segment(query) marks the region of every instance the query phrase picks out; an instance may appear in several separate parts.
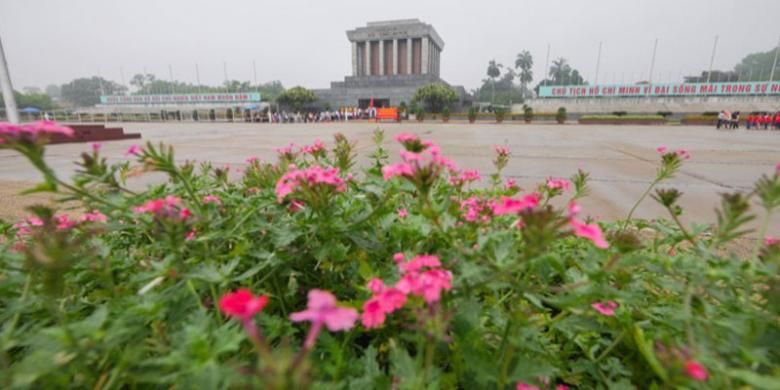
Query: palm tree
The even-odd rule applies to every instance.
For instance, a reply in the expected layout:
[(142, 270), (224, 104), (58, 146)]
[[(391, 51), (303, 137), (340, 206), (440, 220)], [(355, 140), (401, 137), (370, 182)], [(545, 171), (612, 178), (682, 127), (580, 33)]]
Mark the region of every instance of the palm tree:
[(487, 74), (491, 80), (492, 90), (491, 100), (491, 104), (493, 104), (495, 95), (495, 79), (500, 76), (500, 69), (504, 66), (501, 64), (497, 64), (494, 58), (489, 63), (487, 70)]
[(515, 69), (520, 68), (519, 79), (521, 86), (521, 95), (524, 99), (524, 94), (527, 84), (531, 82), (533, 78), (533, 73), (531, 69), (533, 65), (533, 57), (526, 49), (517, 55), (515, 62)]
[(569, 78), (571, 72), (571, 68), (566, 59), (561, 57), (553, 61), (552, 65), (549, 71), (549, 75), (552, 77), (554, 85), (561, 85), (565, 79)]

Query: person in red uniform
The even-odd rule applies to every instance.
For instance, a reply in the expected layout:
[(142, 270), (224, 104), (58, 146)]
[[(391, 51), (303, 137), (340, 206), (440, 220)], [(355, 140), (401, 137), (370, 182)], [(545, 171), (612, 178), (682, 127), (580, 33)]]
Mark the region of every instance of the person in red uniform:
[(775, 113), (774, 120), (774, 126), (776, 130), (780, 130), (780, 111), (779, 111)]
[(764, 128), (766, 131), (769, 127), (770, 122), (771, 124), (771, 117), (769, 113), (767, 111), (764, 116), (764, 122), (763, 120)]
[(746, 129), (749, 130), (750, 130), (753, 125), (754, 117), (753, 112), (749, 113), (746, 119)]

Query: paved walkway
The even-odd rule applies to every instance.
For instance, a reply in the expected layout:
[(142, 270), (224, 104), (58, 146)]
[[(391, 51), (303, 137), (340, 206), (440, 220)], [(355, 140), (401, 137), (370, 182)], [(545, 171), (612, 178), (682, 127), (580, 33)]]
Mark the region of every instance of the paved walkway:
[[(673, 149), (686, 147), (693, 155), (676, 178), (665, 184), (683, 191), (684, 221), (714, 222), (714, 210), (719, 203), (719, 192), (748, 191), (762, 173), (771, 173), (780, 159), (780, 131), (719, 131), (709, 127), (681, 126), (604, 126), (525, 124), (484, 124), (416, 122), (401, 123), (267, 124), (158, 123), (124, 124), (126, 132), (141, 132), (144, 140), (174, 144), (178, 160), (208, 160), (217, 165), (243, 166), (247, 157), (256, 156), (264, 160), (275, 159), (274, 149), (292, 142), (299, 145), (309, 143), (318, 138), (331, 145), (333, 133), (341, 132), (357, 142), (363, 161), (372, 148), (371, 132), (378, 126), (386, 130), (388, 148), (396, 159), (398, 147), (391, 137), (400, 132), (412, 132), (439, 143), (444, 154), (454, 159), (460, 167), (477, 168), (486, 176), (492, 172), (493, 145), (507, 145), (513, 154), (504, 176), (516, 178), (524, 188), (531, 188), (549, 176), (568, 177), (580, 167), (591, 173), (591, 196), (582, 202), (583, 209), (595, 216), (609, 220), (624, 217), (653, 178), (659, 157), (654, 149), (661, 144)], [(29, 203), (15, 195), (23, 186), (38, 180), (39, 176), (24, 159), (8, 151), (0, 151), (0, 218), (21, 216), (19, 205)], [(67, 176), (72, 172), (79, 153), (90, 149), (88, 144), (61, 144), (47, 148), (47, 158), (60, 175)], [(111, 161), (123, 160), (126, 149), (138, 140), (106, 142), (101, 150)], [(649, 197), (636, 212), (637, 217), (650, 218), (666, 215)], [(138, 188), (157, 179), (153, 175), (133, 180), (132, 186)], [(780, 235), (780, 216), (776, 216), (770, 225), (771, 234)]]

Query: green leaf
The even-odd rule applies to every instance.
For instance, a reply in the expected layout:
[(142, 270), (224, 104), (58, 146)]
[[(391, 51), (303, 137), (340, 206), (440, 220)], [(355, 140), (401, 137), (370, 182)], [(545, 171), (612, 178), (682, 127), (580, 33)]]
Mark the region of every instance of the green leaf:
[(731, 377), (742, 381), (761, 390), (780, 390), (780, 378), (776, 376), (772, 377), (758, 374), (752, 371), (741, 369), (727, 369), (726, 374)]

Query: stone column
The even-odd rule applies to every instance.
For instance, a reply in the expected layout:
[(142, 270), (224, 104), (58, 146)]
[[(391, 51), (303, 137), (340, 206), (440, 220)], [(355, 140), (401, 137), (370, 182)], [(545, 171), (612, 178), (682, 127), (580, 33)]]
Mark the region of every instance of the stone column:
[(397, 76), (398, 72), (398, 62), (399, 58), (398, 51), (398, 41), (397, 39), (393, 39), (393, 46), (392, 51), (393, 55), (392, 64), (392, 74)]
[(379, 53), (379, 75), (384, 75), (385, 73), (385, 63), (384, 56), (385, 52), (384, 47), (384, 40), (380, 40), (379, 43), (378, 47)]
[(412, 68), (413, 47), (411, 38), (407, 38), (407, 47), (406, 68), (407, 74), (413, 74), (414, 72)]
[(421, 51), (421, 74), (427, 74), (429, 69), (429, 56), (430, 52), (429, 45), (429, 37), (423, 37), (421, 44), (422, 44)]
[(351, 43), (351, 48), (352, 70), (352, 76), (358, 76), (358, 63), (357, 46), (357, 42), (353, 41)]
[(371, 75), (371, 42), (367, 40), (367, 41), (364, 42), (365, 46), (365, 52), (364, 75), (368, 76)]

